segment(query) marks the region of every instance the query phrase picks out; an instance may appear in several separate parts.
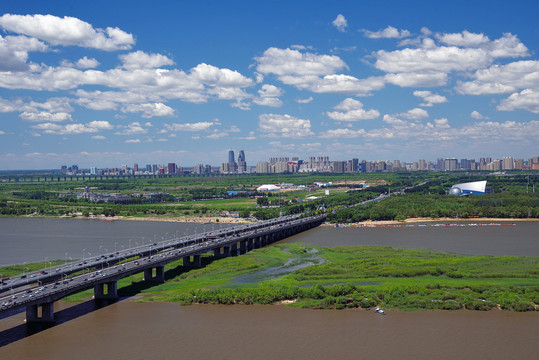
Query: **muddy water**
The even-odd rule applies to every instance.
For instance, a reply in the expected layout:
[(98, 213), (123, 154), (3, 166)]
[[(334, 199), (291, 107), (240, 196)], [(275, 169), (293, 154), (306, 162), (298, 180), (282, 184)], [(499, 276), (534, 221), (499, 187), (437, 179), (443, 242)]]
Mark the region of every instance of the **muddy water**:
[[(366, 310), (324, 311), (304, 310), (281, 306), (195, 306), (181, 307), (176, 304), (150, 303), (137, 303), (127, 300), (98, 310), (0, 348), (0, 359), (258, 359), (536, 359), (539, 330), (539, 313), (479, 312), (407, 312), (391, 311), (385, 316)], [(23, 313), (13, 317), (8, 321), (22, 321)]]
[(318, 227), (283, 240), (283, 242), (302, 242), (326, 246), (380, 245), (411, 249), (426, 248), (444, 252), (451, 252), (463, 254), (478, 255), (513, 256), (539, 256), (539, 222), (518, 222), (513, 226), (506, 226), (416, 227), (385, 228), (381, 227), (373, 228), (335, 228), (326, 226)]

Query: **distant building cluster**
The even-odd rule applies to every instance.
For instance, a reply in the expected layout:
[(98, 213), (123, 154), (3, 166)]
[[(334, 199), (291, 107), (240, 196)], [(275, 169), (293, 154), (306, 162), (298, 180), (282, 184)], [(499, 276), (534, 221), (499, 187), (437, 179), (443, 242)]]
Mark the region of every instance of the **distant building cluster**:
[(171, 175), (196, 174), (245, 174), (249, 173), (268, 174), (275, 173), (282, 174), (318, 172), (341, 173), (359, 173), (402, 171), (474, 171), (478, 170), (493, 171), (516, 170), (539, 170), (539, 156), (533, 157), (526, 160), (522, 158), (504, 157), (500, 159), (494, 159), (490, 157), (484, 157), (477, 159), (438, 158), (436, 162), (427, 161), (423, 159), (413, 162), (381, 160), (374, 161), (357, 159), (330, 161), (329, 156), (312, 156), (307, 159), (301, 159), (297, 157), (272, 157), (267, 161), (257, 162), (256, 166), (248, 166), (244, 151), (240, 150), (237, 159), (233, 150), (228, 152), (228, 161), (222, 163), (220, 167), (213, 167), (207, 164), (198, 164), (190, 168), (180, 166), (175, 163), (161, 164), (148, 164), (144, 168), (135, 163), (132, 168), (124, 165), (120, 168), (100, 168), (92, 167), (88, 169), (81, 169), (76, 165), (61, 167), (61, 173), (67, 175), (101, 175), (105, 176), (140, 175)]

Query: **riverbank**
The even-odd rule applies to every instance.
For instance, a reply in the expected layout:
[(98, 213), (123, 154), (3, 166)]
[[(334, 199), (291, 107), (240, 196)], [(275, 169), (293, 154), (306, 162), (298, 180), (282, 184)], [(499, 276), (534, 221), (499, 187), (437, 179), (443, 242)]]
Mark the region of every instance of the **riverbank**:
[[(358, 227), (365, 226), (415, 224), (422, 223), (432, 223), (439, 222), (448, 223), (457, 222), (484, 223), (488, 222), (493, 223), (500, 223), (535, 222), (539, 222), (538, 218), (445, 218), (411, 218), (401, 221), (391, 220), (393, 221), (365, 221), (353, 223), (341, 223), (335, 224), (326, 222), (320, 226), (343, 226)], [(120, 220), (137, 221), (175, 222), (179, 222), (205, 224), (210, 223), (239, 224), (246, 224), (255, 222), (256, 220), (241, 218), (219, 216), (197, 217), (188, 216), (172, 217), (140, 217), (118, 216), (113, 217), (95, 216), (85, 217), (79, 216), (68, 218), (89, 219), (96, 219), (106, 221)]]

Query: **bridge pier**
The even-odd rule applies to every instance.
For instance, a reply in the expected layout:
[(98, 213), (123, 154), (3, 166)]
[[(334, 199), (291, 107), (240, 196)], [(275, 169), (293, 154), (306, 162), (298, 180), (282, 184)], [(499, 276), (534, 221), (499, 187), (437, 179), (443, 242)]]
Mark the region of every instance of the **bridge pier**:
[[(144, 281), (150, 281), (163, 282), (165, 281), (164, 272), (164, 266), (158, 266), (154, 268), (150, 268), (144, 270)], [(155, 268), (155, 276), (154, 274), (154, 270)]]
[(253, 245), (254, 249), (257, 249), (261, 247), (261, 237), (255, 237), (253, 241)]
[(237, 256), (238, 254), (238, 247), (237, 243), (233, 243), (232, 245), (231, 243), (230, 251), (232, 256)]
[[(53, 301), (48, 303), (37, 304), (31, 305), (26, 307), (26, 324), (33, 323), (54, 322), (54, 314)], [(41, 316), (39, 316), (39, 308), (41, 308)]]
[(246, 240), (242, 240), (241, 242), (240, 240), (240, 254), (244, 254), (247, 252), (246, 245), (247, 247), (247, 242)]
[(117, 299), (118, 297), (117, 286), (117, 281), (110, 281), (112, 282), (101, 283), (94, 285), (94, 299), (96, 300), (113, 299)]
[(201, 259), (200, 255), (193, 255), (192, 258), (193, 258), (191, 262), (191, 256), (187, 256), (183, 257), (183, 266), (200, 267), (201, 267)]

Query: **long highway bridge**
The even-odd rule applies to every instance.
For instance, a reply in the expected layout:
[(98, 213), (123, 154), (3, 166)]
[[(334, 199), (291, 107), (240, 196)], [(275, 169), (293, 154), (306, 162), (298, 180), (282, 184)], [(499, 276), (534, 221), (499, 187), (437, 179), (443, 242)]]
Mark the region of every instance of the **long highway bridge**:
[(144, 280), (164, 282), (164, 265), (183, 258), (183, 266), (201, 267), (201, 254), (212, 253), (216, 257), (225, 257), (243, 254), (253, 249), (259, 248), (319, 225), (325, 221), (326, 214), (306, 217), (290, 216), (250, 224), (231, 227), (209, 232), (154, 243), (69, 263), (52, 269), (47, 269), (2, 279), (0, 287), (0, 316), (15, 309), (26, 308), (26, 324), (37, 322), (54, 322), (54, 302), (67, 296), (93, 287), (95, 300), (118, 298), (117, 285), (118, 280), (137, 273), (144, 272)]

